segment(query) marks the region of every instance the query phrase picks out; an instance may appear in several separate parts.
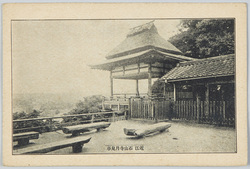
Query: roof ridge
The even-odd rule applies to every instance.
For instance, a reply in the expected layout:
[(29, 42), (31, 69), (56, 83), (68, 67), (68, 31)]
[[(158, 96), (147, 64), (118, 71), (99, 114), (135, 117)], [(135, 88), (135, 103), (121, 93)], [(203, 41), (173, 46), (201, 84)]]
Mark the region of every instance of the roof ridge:
[(157, 29), (154, 24), (152, 20), (151, 22), (135, 27), (131, 29), (131, 30), (127, 35), (127, 37), (135, 36), (136, 35), (144, 32), (147, 31), (152, 30), (150, 29), (154, 28), (154, 31), (157, 33), (158, 32)]
[(209, 58), (199, 59), (191, 61), (180, 62), (178, 65), (179, 66), (185, 66), (192, 65), (196, 64), (194, 65), (200, 64), (204, 64), (208, 62), (214, 62), (219, 60), (223, 60), (234, 59), (235, 54), (227, 54), (229, 55), (224, 55), (212, 57)]

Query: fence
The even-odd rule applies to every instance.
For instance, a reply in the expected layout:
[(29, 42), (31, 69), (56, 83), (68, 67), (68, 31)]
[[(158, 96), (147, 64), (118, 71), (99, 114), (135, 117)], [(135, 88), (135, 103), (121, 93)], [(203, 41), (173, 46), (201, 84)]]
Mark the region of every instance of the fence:
[(30, 131), (34, 131), (45, 132), (58, 130), (62, 128), (64, 126), (79, 125), (77, 124), (91, 123), (101, 121), (105, 121), (112, 122), (116, 121), (125, 120), (127, 112), (126, 111), (122, 112), (117, 112), (114, 111), (110, 112), (101, 112), (97, 113), (79, 114), (62, 116), (52, 117), (45, 117), (39, 118), (25, 119), (13, 120), (13, 133), (25, 132)]
[(173, 107), (173, 116), (172, 118), (185, 120), (189, 120), (196, 121), (200, 123), (215, 124), (229, 126), (234, 126), (235, 120), (235, 111), (234, 102), (232, 101), (209, 101), (211, 102), (202, 101), (198, 102), (194, 101), (175, 101)]
[(214, 124), (221, 125), (230, 126), (234, 126), (235, 120), (235, 111), (234, 102), (230, 101), (212, 101), (208, 102), (202, 101), (198, 102), (194, 101), (176, 101), (174, 102), (162, 100), (155, 100), (155, 101), (139, 99), (135, 99), (130, 101), (129, 110), (129, 118), (138, 118), (156, 120), (171, 119), (175, 119), (193, 121), (200, 123)]

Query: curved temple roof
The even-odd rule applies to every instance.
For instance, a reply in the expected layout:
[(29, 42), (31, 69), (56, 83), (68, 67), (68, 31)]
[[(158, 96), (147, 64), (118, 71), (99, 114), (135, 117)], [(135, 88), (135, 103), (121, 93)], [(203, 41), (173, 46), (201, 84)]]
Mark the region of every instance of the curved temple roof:
[(182, 55), (182, 52), (169, 42), (163, 38), (159, 35), (157, 29), (152, 21), (148, 23), (134, 28), (127, 34), (127, 35), (126, 39), (109, 53), (105, 58), (110, 59), (123, 56), (129, 54), (144, 50), (145, 47), (149, 47), (146, 49), (153, 48), (158, 48), (168, 52), (169, 53)]
[(110, 52), (106, 57), (106, 61), (102, 63), (94, 65), (90, 65), (93, 69), (111, 70), (115, 67), (133, 63), (138, 62), (153, 62), (156, 60), (167, 63), (171, 63), (175, 64), (179, 62), (184, 61), (196, 60), (196, 59), (184, 56), (183, 56), (181, 51), (174, 46), (159, 35), (156, 27), (153, 22), (149, 22), (149, 23), (135, 27), (127, 34), (127, 38), (119, 45)]

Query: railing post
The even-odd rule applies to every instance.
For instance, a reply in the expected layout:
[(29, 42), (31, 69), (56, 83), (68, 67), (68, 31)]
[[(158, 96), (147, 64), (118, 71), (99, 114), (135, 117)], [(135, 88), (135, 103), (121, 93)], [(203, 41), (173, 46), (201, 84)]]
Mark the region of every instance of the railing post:
[(200, 111), (200, 106), (201, 102), (199, 97), (197, 100), (197, 119), (199, 124), (200, 122), (200, 115), (201, 109)]
[(132, 101), (130, 97), (129, 100), (129, 115), (130, 113), (129, 118), (132, 118), (132, 110), (133, 112), (132, 107)]
[(115, 112), (113, 112), (112, 117), (112, 122), (115, 122)]
[(120, 111), (120, 102), (118, 102), (118, 111)]
[(53, 129), (53, 124), (52, 119), (53, 118), (49, 119), (49, 130), (52, 131)]
[(103, 97), (102, 102), (102, 110), (104, 111), (105, 110), (105, 106), (104, 101), (105, 103), (105, 97)]
[(159, 102), (155, 102), (155, 110), (154, 108), (155, 114), (154, 112), (155, 116), (155, 123), (159, 122), (158, 121), (159, 105)]
[(172, 120), (173, 112), (173, 102), (171, 101), (169, 101), (169, 120), (171, 121)]
[(152, 115), (153, 120), (155, 118), (154, 109), (154, 105), (153, 101), (151, 101), (152, 109), (152, 113), (151, 111)]
[(226, 122), (226, 105), (224, 100), (223, 102), (223, 111), (222, 109), (223, 113), (223, 122)]
[(92, 114), (91, 119), (91, 123), (95, 122), (94, 121), (94, 114)]
[(124, 119), (127, 120), (127, 111), (125, 109), (124, 114)]

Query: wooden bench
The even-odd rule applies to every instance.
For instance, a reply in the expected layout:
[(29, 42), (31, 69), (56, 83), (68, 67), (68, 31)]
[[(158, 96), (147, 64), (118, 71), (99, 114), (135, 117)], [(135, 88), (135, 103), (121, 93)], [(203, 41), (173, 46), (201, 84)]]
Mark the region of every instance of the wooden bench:
[(17, 154), (34, 154), (45, 153), (53, 151), (64, 148), (72, 146), (72, 149), (74, 153), (77, 153), (82, 152), (82, 148), (84, 144), (88, 143), (91, 139), (91, 137), (84, 137), (80, 136), (82, 137), (77, 137), (64, 140), (56, 142), (48, 143), (40, 145), (32, 146), (27, 148), (19, 149), (14, 153)]
[(39, 133), (37, 132), (24, 132), (26, 133), (21, 133), (13, 134), (13, 141), (18, 141), (18, 145), (22, 145), (21, 146), (29, 144), (29, 140), (32, 139), (38, 139), (39, 137)]
[(151, 125), (146, 126), (140, 129), (130, 129), (124, 128), (124, 133), (129, 136), (131, 136), (142, 137), (152, 133), (158, 132), (162, 132), (169, 128), (170, 126), (171, 128), (171, 124), (170, 123), (162, 122), (160, 123), (159, 123)]
[(92, 123), (79, 125), (64, 127), (62, 129), (65, 134), (72, 134), (72, 136), (77, 136), (81, 134), (79, 133), (87, 132), (92, 130), (97, 129), (97, 131), (101, 131), (99, 130), (104, 129), (110, 126), (111, 123), (109, 122), (99, 122), (97, 123)]

